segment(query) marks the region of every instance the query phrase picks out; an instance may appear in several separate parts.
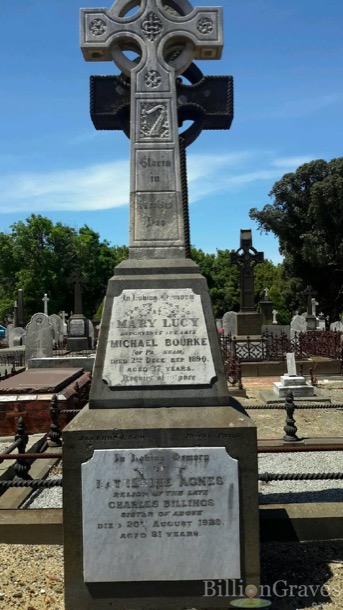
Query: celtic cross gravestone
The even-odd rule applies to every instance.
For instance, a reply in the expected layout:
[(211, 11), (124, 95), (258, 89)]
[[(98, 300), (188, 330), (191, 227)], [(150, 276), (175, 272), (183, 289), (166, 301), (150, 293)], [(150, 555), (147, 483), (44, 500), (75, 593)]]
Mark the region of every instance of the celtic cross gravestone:
[[(95, 363), (89, 404), (63, 431), (65, 610), (106, 610), (112, 606), (119, 610), (157, 610), (185, 608), (227, 608), (231, 599), (207, 596), (205, 581), (231, 579), (234, 583), (258, 585), (259, 573), (256, 427), (240, 406), (230, 398), (207, 283), (194, 262), (186, 257), (187, 234), (182, 197), (187, 186), (182, 167), (178, 127), (196, 98), (181, 104), (177, 97), (189, 94), (177, 82), (178, 75), (184, 75), (194, 59), (219, 59), (222, 47), (222, 8), (193, 8), (187, 0), (117, 0), (111, 9), (81, 9), (81, 47), (86, 61), (113, 61), (125, 74), (110, 81), (101, 81), (92, 105), (98, 124), (128, 132), (131, 140), (130, 258), (118, 265), (108, 284)], [(227, 124), (228, 117), (209, 117), (217, 106), (208, 81), (198, 87), (200, 128), (216, 120)], [(123, 109), (118, 102), (122, 85), (125, 89)], [(127, 58), (125, 51), (136, 51), (137, 59)], [(213, 99), (206, 102), (206, 90)], [(199, 129), (198, 123), (188, 142)], [(130, 130), (126, 117), (130, 111)], [(100, 115), (106, 107), (107, 118)]]
[(252, 234), (251, 230), (241, 230), (240, 235), (240, 248), (235, 252), (231, 254), (231, 263), (239, 266), (240, 270), (240, 310), (237, 320), (238, 324), (237, 335), (259, 335), (261, 332), (261, 315), (256, 312), (255, 307), (254, 280), (254, 267), (258, 264), (263, 262), (264, 258), (264, 254), (256, 250), (252, 244)]
[[(116, 2), (109, 11), (102, 9), (83, 9), (81, 21), (81, 47), (86, 61), (98, 61), (113, 60), (124, 73), (131, 78), (131, 100), (130, 135), (131, 145), (130, 254), (131, 258), (167, 258), (184, 257), (186, 245), (182, 208), (182, 193), (177, 110), (176, 75), (185, 71), (195, 58), (204, 59), (220, 59), (222, 47), (222, 12), (220, 8), (199, 8), (183, 14), (185, 8), (190, 9), (189, 2), (174, 2), (181, 13), (175, 14), (153, 0), (145, 0), (136, 14), (130, 17), (122, 17), (126, 8), (132, 7), (132, 2)], [(137, 63), (127, 58), (124, 52), (127, 48), (135, 50), (140, 58)]]

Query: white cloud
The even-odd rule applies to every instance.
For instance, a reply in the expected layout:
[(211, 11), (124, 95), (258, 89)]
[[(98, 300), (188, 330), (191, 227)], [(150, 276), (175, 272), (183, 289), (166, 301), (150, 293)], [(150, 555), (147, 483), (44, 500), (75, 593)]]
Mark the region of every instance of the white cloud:
[(113, 163), (89, 166), (81, 169), (41, 173), (31, 173), (11, 174), (0, 178), (0, 213), (18, 212), (71, 211), (106, 209), (127, 204), (129, 197), (129, 161), (118, 161)]
[(281, 158), (275, 159), (272, 163), (273, 166), (278, 168), (285, 169), (294, 168), (294, 169), (298, 168), (302, 164), (308, 163), (313, 160), (313, 157), (306, 155), (304, 156), (298, 156)]
[(320, 95), (311, 97), (291, 99), (292, 100), (286, 100), (280, 107), (263, 114), (264, 118), (301, 118), (310, 115), (335, 104), (342, 102), (342, 94), (328, 94), (324, 95)]
[[(18, 213), (64, 211), (88, 211), (115, 208), (127, 204), (129, 200), (129, 161), (120, 160), (115, 162), (87, 166), (81, 169), (70, 169), (46, 172), (13, 173), (0, 177), (0, 213)], [(190, 197), (191, 202), (198, 201), (213, 193), (242, 190), (245, 185), (260, 181), (275, 181), (288, 171), (292, 171), (301, 164), (314, 157), (306, 156), (276, 157), (271, 151), (253, 150), (223, 155), (209, 154), (190, 154), (188, 158), (188, 177)]]

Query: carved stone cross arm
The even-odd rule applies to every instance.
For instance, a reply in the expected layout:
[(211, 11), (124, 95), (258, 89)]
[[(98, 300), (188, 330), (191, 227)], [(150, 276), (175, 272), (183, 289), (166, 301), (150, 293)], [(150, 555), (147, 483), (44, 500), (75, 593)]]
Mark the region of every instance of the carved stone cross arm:
[[(187, 0), (150, 0), (117, 0), (110, 10), (102, 9), (81, 9), (81, 48), (86, 61), (107, 61), (113, 59), (116, 64), (131, 80), (130, 105), (131, 172), (130, 225), (130, 258), (167, 258), (184, 257), (186, 244), (184, 220), (182, 210), (182, 187), (181, 183), (177, 107), (176, 76), (186, 70), (194, 59), (220, 59), (223, 43), (222, 20), (222, 9), (218, 7), (192, 9)], [(139, 60), (133, 62), (125, 54), (127, 50), (136, 51)], [(125, 17), (128, 11), (135, 6), (140, 7), (133, 16)]]
[[(175, 37), (187, 41), (187, 47), (172, 64), (178, 74), (183, 72), (190, 64), (193, 59), (220, 59), (223, 46), (223, 32), (222, 7), (207, 7), (194, 8), (190, 13), (183, 15), (184, 7), (191, 8), (189, 4), (178, 0), (175, 4), (181, 6), (179, 16), (169, 13), (160, 0), (141, 0), (141, 7), (136, 15), (126, 18), (121, 16), (127, 7), (139, 4), (129, 0), (125, 3), (117, 0), (110, 10), (101, 8), (90, 9), (81, 9), (81, 49), (86, 61), (110, 61), (114, 60), (117, 66), (119, 57), (118, 50), (128, 48), (144, 53), (150, 54), (145, 45), (146, 41), (152, 43), (157, 42), (165, 53), (175, 47)], [(122, 53), (120, 68), (128, 75), (131, 73), (133, 63)], [(192, 58), (190, 62), (190, 51), (192, 51)], [(161, 54), (159, 59), (163, 60)]]

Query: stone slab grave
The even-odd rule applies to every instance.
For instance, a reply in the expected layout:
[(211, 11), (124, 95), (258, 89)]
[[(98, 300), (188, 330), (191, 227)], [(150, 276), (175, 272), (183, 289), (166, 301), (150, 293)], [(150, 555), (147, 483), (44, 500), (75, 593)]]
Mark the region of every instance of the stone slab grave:
[(58, 392), (67, 385), (78, 378), (83, 372), (83, 368), (45, 369), (35, 368), (26, 370), (14, 376), (0, 382), (0, 394), (18, 393), (35, 393)]
[(305, 377), (297, 375), (295, 356), (293, 352), (291, 353), (286, 353), (287, 373), (280, 377), (280, 382), (273, 382), (273, 392), (261, 392), (260, 396), (267, 403), (275, 402), (278, 400), (285, 400), (289, 391), (291, 391), (295, 400), (306, 400), (331, 402), (329, 397), (322, 395), (316, 388), (306, 381)]
[[(129, 108), (131, 120), (127, 121), (128, 101), (120, 113), (118, 86), (110, 89), (103, 80), (91, 107), (98, 128), (121, 129), (131, 138), (131, 158), (129, 259), (116, 267), (108, 285), (95, 363), (89, 404), (63, 431), (65, 610), (125, 610), (197, 608), (228, 608), (230, 598), (206, 597), (205, 581), (227, 579), (246, 585), (259, 585), (259, 567), (256, 427), (239, 403), (229, 396), (208, 287), (196, 264), (187, 257), (189, 245), (188, 207), (184, 147), (200, 135), (203, 125), (214, 127), (212, 81), (207, 81), (209, 103), (205, 102), (203, 83), (199, 86), (200, 108), (194, 116), (195, 129), (183, 137), (178, 133), (186, 114), (178, 101), (177, 77), (198, 72), (193, 60), (220, 58), (222, 47), (222, 8), (193, 7), (188, 0), (117, 0), (110, 9), (81, 9), (81, 49), (87, 61), (113, 61), (129, 82)], [(106, 91), (107, 109), (113, 103), (111, 119), (105, 126), (98, 111)], [(130, 60), (125, 53), (128, 45), (139, 53), (137, 61)], [(220, 119), (222, 127), (230, 127), (232, 116)], [(197, 105), (187, 102), (187, 113)]]
[[(90, 375), (83, 372), (83, 368), (66, 368), (62, 369), (32, 369), (24, 371), (13, 377), (0, 382), (0, 417), (2, 434), (15, 434), (18, 418), (23, 416), (27, 434), (48, 431), (51, 421), (51, 415), (50, 411), (52, 396), (57, 393), (59, 403), (64, 410), (76, 408), (73, 399), (76, 394), (76, 381), (80, 391), (85, 391), (85, 386), (90, 382)], [(69, 414), (59, 415), (59, 425), (61, 429), (70, 419)]]
[[(28, 434), (47, 431), (51, 422), (50, 410), (52, 394), (57, 394), (60, 402), (64, 404), (64, 408), (73, 407), (72, 401), (68, 402), (76, 381), (82, 386), (82, 381), (83, 368), (65, 368), (63, 369), (34, 369), (26, 370), (14, 376), (0, 382), (0, 411), (1, 427), (3, 434), (11, 434), (15, 433), (18, 417), (22, 416), (25, 420), (26, 430)], [(66, 421), (63, 416), (60, 420), (60, 425)]]

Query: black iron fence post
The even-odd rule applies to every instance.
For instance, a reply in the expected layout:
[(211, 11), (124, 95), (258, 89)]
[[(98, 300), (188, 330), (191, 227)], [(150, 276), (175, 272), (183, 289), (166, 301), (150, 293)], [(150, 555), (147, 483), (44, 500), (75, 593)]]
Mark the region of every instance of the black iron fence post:
[(58, 398), (56, 394), (53, 394), (51, 401), (50, 412), (51, 422), (49, 430), (48, 435), (47, 435), (51, 442), (58, 446), (62, 445), (61, 433), (62, 434), (59, 424), (58, 419), (59, 417)]
[(284, 427), (285, 435), (283, 438), (284, 441), (289, 442), (294, 442), (301, 440), (296, 436), (297, 428), (295, 424), (295, 420), (293, 416), (295, 408), (294, 401), (293, 393), (289, 390), (286, 397), (285, 407), (287, 415), (286, 418), (286, 424)]
[[(28, 440), (28, 436), (26, 432), (26, 426), (23, 417), (19, 417), (18, 421), (16, 434), (15, 437), (15, 441), (19, 441), (18, 444), (18, 453), (25, 453)], [(17, 459), (14, 465), (14, 470), (17, 476), (21, 478), (26, 478), (30, 467), (26, 459)]]

